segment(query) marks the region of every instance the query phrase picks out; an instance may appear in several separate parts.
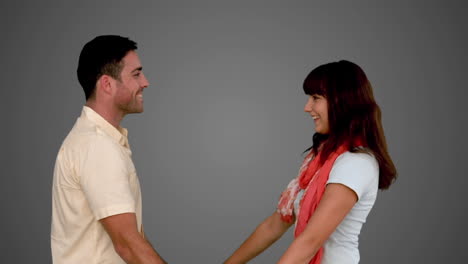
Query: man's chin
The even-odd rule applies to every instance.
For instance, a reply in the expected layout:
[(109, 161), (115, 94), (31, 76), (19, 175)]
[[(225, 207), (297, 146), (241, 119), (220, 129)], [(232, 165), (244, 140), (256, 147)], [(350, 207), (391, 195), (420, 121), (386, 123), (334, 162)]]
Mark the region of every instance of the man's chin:
[(144, 111), (144, 109), (142, 108), (138, 108), (140, 109), (133, 109), (126, 111), (126, 114), (134, 114), (143, 113)]

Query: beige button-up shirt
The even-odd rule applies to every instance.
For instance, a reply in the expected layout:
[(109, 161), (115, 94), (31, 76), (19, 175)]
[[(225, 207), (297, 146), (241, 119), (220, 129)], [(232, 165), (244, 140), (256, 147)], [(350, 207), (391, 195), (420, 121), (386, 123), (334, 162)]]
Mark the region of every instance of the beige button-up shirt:
[(60, 148), (55, 165), (53, 180), (52, 206), (51, 244), (53, 263), (58, 264), (98, 264), (110, 263), (114, 264), (125, 263), (115, 251), (111, 239), (98, 220), (113, 215), (131, 212), (135, 213), (139, 230), (142, 233), (142, 202), (139, 182), (134, 165), (131, 158), (131, 152), (128, 142), (126, 129), (122, 128), (117, 129), (89, 107), (84, 106), (82, 113)]

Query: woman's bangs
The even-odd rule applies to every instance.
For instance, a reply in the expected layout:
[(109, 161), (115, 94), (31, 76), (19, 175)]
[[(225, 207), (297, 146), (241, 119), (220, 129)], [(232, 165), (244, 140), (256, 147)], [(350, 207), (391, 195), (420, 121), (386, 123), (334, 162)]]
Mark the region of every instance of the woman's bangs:
[(304, 82), (303, 87), (305, 94), (310, 95), (314, 95), (314, 94), (318, 95), (325, 96), (325, 85), (324, 85), (322, 80), (318, 78), (316, 77), (318, 76), (313, 76), (309, 75)]

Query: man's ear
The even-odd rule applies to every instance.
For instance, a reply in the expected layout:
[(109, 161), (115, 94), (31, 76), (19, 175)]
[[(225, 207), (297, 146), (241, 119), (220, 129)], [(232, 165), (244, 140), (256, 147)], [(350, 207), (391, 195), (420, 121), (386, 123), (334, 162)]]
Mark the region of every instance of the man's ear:
[(113, 87), (115, 84), (115, 80), (111, 77), (108, 75), (103, 74), (99, 79), (98, 79), (96, 88), (98, 93), (103, 93), (107, 95), (112, 95), (113, 93)]

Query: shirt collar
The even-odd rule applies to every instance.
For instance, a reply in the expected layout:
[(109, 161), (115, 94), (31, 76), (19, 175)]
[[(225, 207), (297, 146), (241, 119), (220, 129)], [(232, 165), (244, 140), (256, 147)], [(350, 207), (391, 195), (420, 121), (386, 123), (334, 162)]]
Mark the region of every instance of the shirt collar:
[(91, 108), (86, 106), (83, 106), (81, 117), (89, 120), (95, 124), (100, 128), (108, 135), (115, 140), (124, 147), (129, 148), (128, 137), (128, 129), (119, 126), (118, 129), (112, 125), (100, 115)]

